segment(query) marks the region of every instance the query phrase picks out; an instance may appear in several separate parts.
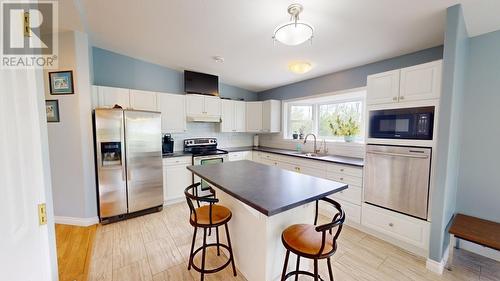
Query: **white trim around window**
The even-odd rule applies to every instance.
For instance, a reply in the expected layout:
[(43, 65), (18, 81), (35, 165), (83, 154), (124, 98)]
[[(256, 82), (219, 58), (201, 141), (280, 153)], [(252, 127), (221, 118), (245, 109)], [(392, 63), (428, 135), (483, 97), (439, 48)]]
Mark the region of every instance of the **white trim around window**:
[(290, 111), (293, 106), (312, 106), (312, 122), (313, 120), (312, 129), (312, 133), (316, 134), (318, 137), (327, 141), (344, 142), (342, 137), (337, 137), (319, 136), (319, 109), (321, 105), (337, 104), (353, 102), (361, 102), (361, 107), (358, 111), (360, 115), (360, 131), (359, 136), (355, 138), (355, 142), (364, 142), (365, 136), (365, 125), (366, 103), (366, 87), (358, 88), (335, 92), (328, 93), (300, 98), (292, 99), (283, 101), (283, 123), (282, 138), (291, 141), (293, 132), (290, 131), (291, 122), (290, 117)]

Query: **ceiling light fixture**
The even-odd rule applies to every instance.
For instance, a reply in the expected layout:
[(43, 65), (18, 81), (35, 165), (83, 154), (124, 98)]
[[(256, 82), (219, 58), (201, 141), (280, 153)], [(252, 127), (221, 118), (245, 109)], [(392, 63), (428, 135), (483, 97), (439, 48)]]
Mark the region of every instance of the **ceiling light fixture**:
[(312, 43), (313, 34), (314, 30), (312, 25), (303, 21), (299, 20), (299, 15), (303, 10), (303, 6), (300, 4), (291, 4), (287, 10), (290, 15), (290, 22), (285, 23), (278, 26), (274, 31), (273, 39), (278, 41), (286, 45), (292, 46), (302, 44), (308, 40)]
[(292, 72), (298, 74), (303, 74), (309, 72), (312, 68), (312, 64), (309, 62), (303, 61), (299, 61), (297, 62), (293, 62), (288, 65), (288, 69)]
[(213, 56), (214, 61), (218, 63), (222, 63), (224, 62), (224, 58), (221, 56)]

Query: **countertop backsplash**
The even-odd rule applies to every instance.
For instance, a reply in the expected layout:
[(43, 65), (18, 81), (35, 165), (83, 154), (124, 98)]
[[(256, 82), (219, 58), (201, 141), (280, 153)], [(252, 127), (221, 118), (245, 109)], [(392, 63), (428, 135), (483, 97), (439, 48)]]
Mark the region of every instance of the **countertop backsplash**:
[[(295, 150), (297, 144), (301, 144), (303, 151), (309, 152), (313, 152), (313, 138), (309, 138), (306, 144), (304, 145), (302, 140), (297, 140), (283, 139), (281, 132), (274, 134), (259, 134), (259, 145), (261, 146), (284, 149), (288, 149)], [(329, 154), (349, 157), (364, 158), (365, 154), (365, 143), (354, 142), (350, 143), (338, 141), (330, 141), (326, 143)], [(318, 137), (317, 142), (317, 149), (323, 149), (323, 139)]]
[(219, 148), (231, 147), (252, 146), (253, 144), (253, 134), (249, 133), (220, 133), (220, 123), (197, 123), (191, 122), (187, 124), (187, 133), (173, 133), (172, 136), (174, 140), (174, 151), (183, 151), (183, 140), (188, 138), (209, 137), (213, 137), (217, 138)]

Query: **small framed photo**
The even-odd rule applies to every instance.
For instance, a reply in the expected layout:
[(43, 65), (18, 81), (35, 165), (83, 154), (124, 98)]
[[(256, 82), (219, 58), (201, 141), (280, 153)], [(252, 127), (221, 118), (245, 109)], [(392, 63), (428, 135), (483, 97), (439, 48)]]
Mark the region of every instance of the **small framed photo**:
[(49, 76), (50, 94), (53, 95), (61, 95), (74, 94), (73, 77), (73, 72), (71, 71), (59, 71), (55, 72), (49, 72)]
[(59, 107), (58, 100), (46, 100), (46, 112), (47, 122), (60, 122)]

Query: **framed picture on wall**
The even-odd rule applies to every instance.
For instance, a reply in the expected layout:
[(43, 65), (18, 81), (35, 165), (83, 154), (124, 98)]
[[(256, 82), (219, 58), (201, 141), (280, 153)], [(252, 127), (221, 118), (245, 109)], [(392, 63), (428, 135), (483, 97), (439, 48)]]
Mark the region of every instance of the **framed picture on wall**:
[(70, 69), (69, 71), (65, 71), (49, 72), (49, 76), (50, 94), (53, 95), (61, 95), (74, 94), (73, 77), (73, 73)]
[(47, 122), (60, 122), (59, 107), (58, 100), (46, 100), (46, 110)]

